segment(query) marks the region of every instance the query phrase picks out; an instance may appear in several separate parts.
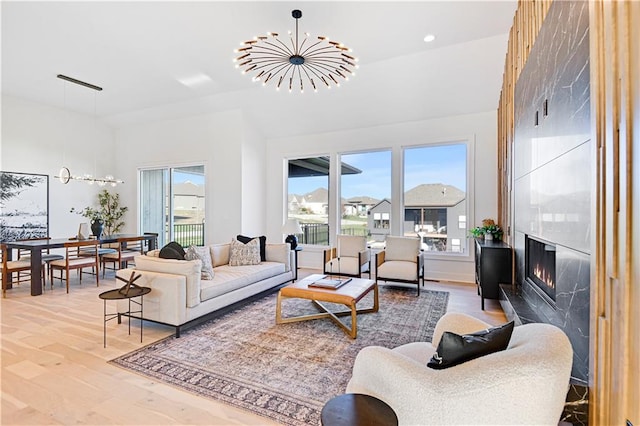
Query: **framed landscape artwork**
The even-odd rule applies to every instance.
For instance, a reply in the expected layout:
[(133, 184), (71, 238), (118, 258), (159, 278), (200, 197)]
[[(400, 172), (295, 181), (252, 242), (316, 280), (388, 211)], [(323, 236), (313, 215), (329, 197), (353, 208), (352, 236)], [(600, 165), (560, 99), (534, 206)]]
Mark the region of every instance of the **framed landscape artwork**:
[(49, 203), (48, 189), (49, 179), (48, 175), (0, 171), (0, 241), (13, 241), (22, 239), (47, 237), (49, 233), (48, 229), (49, 223), (49, 215), (48, 211)]

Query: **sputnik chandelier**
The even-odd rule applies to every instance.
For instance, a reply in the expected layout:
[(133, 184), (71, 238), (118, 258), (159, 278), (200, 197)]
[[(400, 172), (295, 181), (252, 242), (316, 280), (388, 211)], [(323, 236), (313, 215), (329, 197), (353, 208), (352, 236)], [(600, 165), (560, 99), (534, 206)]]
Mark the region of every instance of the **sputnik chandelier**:
[(323, 85), (330, 89), (332, 85), (339, 86), (341, 80), (347, 81), (350, 76), (355, 76), (354, 70), (358, 68), (358, 59), (350, 54), (351, 50), (340, 43), (323, 36), (312, 38), (308, 33), (304, 33), (304, 40), (299, 40), (298, 21), (302, 16), (302, 11), (293, 9), (292, 15), (296, 23), (295, 35), (289, 32), (289, 40), (283, 41), (278, 37), (278, 33), (267, 33), (267, 36), (259, 36), (251, 40), (241, 43), (242, 47), (234, 51), (240, 55), (235, 58), (236, 68), (240, 68), (244, 74), (254, 72), (253, 81), (262, 81), (263, 86), (273, 81), (278, 91), (281, 87), (288, 88), (289, 92), (298, 87), (302, 94), (307, 86), (317, 92), (319, 86)]

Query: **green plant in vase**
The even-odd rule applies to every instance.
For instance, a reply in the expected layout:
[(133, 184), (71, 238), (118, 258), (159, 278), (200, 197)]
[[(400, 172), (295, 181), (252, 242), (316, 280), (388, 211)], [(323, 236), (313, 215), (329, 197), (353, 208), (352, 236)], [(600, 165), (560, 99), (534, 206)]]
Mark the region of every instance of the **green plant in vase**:
[(72, 207), (70, 211), (85, 217), (90, 220), (92, 226), (92, 230), (96, 236), (100, 236), (100, 232), (97, 231), (101, 224), (105, 233), (110, 235), (117, 233), (123, 228), (124, 224), (123, 216), (129, 208), (125, 206), (120, 206), (119, 193), (111, 194), (107, 190), (103, 190), (97, 194), (99, 207), (95, 208), (90, 206), (86, 207), (81, 210), (77, 210)]
[(479, 238), (483, 237), (488, 240), (501, 240), (503, 235), (503, 231), (500, 226), (497, 225), (493, 219), (484, 219), (482, 222), (482, 226), (476, 227), (470, 230), (469, 233), (475, 238)]

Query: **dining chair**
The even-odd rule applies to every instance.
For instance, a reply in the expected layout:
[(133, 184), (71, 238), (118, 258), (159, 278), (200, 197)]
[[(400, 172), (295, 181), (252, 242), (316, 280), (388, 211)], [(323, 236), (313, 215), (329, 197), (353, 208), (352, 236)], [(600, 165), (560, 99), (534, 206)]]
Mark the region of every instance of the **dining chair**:
[[(82, 284), (83, 268), (91, 268), (95, 271), (96, 281), (96, 285), (99, 286), (99, 274), (96, 272), (99, 271), (99, 258), (97, 248), (99, 241), (95, 239), (93, 240), (85, 240), (69, 241), (64, 244), (66, 255), (63, 259), (50, 262), (49, 270), (51, 285), (53, 289), (53, 282), (54, 278), (63, 279), (63, 271), (65, 272), (66, 288), (67, 293), (69, 293), (69, 276), (70, 270), (79, 270), (80, 283)], [(93, 247), (95, 253), (90, 256), (81, 253), (81, 248)], [(56, 278), (54, 272), (60, 270), (60, 276)]]
[[(50, 262), (55, 260), (59, 260), (64, 259), (63, 255), (56, 253), (51, 253), (49, 248), (42, 251), (41, 257), (44, 267), (42, 271), (43, 284), (45, 281), (45, 276), (48, 275), (48, 270)], [(18, 251), (18, 260), (23, 260), (29, 262), (31, 261), (30, 249), (19, 248)], [(52, 239), (49, 237), (40, 237), (36, 238), (22, 239), (17, 241), (46, 241)]]
[[(8, 260), (8, 249), (5, 244), (0, 244), (0, 253), (2, 260), (1, 266), (2, 286), (2, 292), (3, 298), (6, 297), (6, 291), (10, 284), (18, 284), (21, 282), (29, 282), (31, 278), (30, 272), (31, 270), (30, 260)], [(12, 280), (12, 274), (17, 273), (17, 280)]]
[[(103, 255), (101, 258), (103, 277), (105, 276), (106, 269), (110, 269), (115, 271), (119, 269), (128, 267), (129, 263), (133, 262), (135, 257), (145, 253), (145, 239), (139, 235), (134, 237), (122, 237), (117, 239), (117, 243), (115, 246), (116, 252)], [(112, 268), (107, 267), (107, 263), (113, 264)]]
[(144, 232), (144, 235), (149, 236), (153, 237), (152, 238), (147, 240), (144, 240), (144, 251), (145, 253), (149, 252), (151, 247), (155, 247), (155, 249), (158, 249), (158, 241), (159, 233), (155, 232)]

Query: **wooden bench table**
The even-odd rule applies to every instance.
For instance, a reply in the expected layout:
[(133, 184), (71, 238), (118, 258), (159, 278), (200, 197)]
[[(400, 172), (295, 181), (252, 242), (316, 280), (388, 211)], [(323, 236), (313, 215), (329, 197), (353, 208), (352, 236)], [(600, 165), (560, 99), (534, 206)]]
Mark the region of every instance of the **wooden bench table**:
[[(329, 318), (354, 340), (357, 336), (357, 314), (377, 312), (379, 308), (378, 297), (378, 287), (374, 280), (354, 278), (349, 282), (337, 289), (326, 289), (308, 286), (324, 275), (313, 274), (301, 280), (288, 285), (280, 290), (277, 297), (276, 312), (276, 324), (280, 324), (324, 318)], [(282, 318), (282, 300), (286, 298), (295, 298), (311, 300), (323, 313), (313, 314)], [(373, 289), (374, 293), (373, 307), (364, 309), (357, 309), (356, 304)], [(343, 304), (349, 309), (345, 311), (332, 312), (320, 302)], [(351, 329), (338, 318), (342, 316), (351, 316)]]

